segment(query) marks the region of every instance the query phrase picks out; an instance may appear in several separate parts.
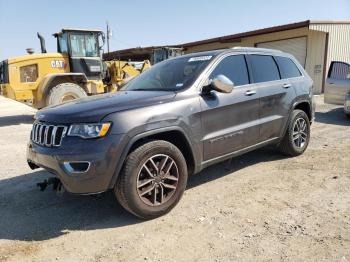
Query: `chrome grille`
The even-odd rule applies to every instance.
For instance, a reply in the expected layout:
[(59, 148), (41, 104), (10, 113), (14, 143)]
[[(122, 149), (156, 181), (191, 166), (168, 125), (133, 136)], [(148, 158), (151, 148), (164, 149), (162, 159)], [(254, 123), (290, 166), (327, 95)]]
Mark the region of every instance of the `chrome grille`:
[(39, 122), (37, 122), (33, 124), (33, 125), (31, 133), (31, 139), (34, 143), (49, 147), (52, 146), (60, 146), (63, 138), (66, 134), (67, 130), (67, 126), (63, 126), (51, 125)]

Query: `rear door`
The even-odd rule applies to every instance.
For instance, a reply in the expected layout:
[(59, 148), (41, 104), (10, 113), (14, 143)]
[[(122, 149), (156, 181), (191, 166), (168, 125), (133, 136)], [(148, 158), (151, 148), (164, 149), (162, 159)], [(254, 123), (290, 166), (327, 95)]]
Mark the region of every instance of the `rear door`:
[(202, 110), (201, 114), (203, 135), (203, 150), (204, 160), (208, 160), (219, 157), (249, 146), (256, 144), (259, 136), (259, 95), (254, 84), (250, 84), (248, 71), (245, 56), (241, 55), (231, 55), (222, 59), (218, 64), (210, 75), (209, 79), (212, 79), (218, 75), (225, 75), (233, 82), (235, 86), (232, 92), (228, 94), (213, 91), (211, 95), (202, 95), (201, 100), (201, 104)]
[(280, 137), (285, 126), (288, 118), (293, 99), (295, 98), (295, 92), (289, 79), (281, 79), (280, 73), (275, 58), (270, 55), (252, 54), (248, 56), (251, 68), (253, 79), (257, 86), (257, 89), (260, 95), (260, 106), (259, 115), (260, 121), (259, 142), (261, 142)]
[(326, 103), (332, 104), (343, 105), (345, 101), (345, 96), (350, 93), (350, 64), (343, 62), (333, 61), (330, 66), (326, 82), (324, 98)]

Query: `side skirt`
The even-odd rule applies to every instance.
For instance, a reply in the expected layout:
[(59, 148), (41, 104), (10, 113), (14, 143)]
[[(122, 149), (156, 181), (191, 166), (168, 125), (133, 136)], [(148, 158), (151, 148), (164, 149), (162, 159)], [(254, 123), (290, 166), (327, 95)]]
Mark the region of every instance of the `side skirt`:
[(209, 166), (223, 161), (246, 153), (265, 146), (278, 142), (280, 138), (279, 137), (275, 137), (264, 141), (254, 145), (238, 150), (221, 156), (211, 159), (202, 162), (201, 169), (199, 170), (201, 170)]

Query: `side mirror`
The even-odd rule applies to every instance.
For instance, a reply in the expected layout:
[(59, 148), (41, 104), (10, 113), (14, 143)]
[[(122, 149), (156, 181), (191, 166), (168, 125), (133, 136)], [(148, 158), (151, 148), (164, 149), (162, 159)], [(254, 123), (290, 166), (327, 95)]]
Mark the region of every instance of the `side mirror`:
[(225, 76), (221, 74), (213, 78), (215, 79), (210, 80), (209, 84), (203, 87), (202, 92), (205, 93), (210, 93), (211, 90), (214, 90), (221, 93), (231, 93), (234, 87), (234, 83), (228, 78)]

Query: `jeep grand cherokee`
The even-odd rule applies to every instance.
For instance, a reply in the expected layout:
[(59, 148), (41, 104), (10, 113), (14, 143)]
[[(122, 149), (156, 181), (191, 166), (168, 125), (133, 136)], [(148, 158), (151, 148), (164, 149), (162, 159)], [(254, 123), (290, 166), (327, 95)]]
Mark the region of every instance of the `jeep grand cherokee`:
[(276, 145), (283, 153), (293, 156), (301, 155), (308, 146), (310, 135), (310, 124), (313, 118), (312, 93), (312, 80), (293, 56), (276, 50), (248, 48), (235, 48), (224, 50), (220, 50), (190, 54), (161, 62), (128, 83), (120, 92), (85, 98), (65, 103), (38, 111), (32, 130), (27, 154), (29, 163), (32, 168), (42, 167), (57, 176), (69, 192), (82, 194), (99, 193), (113, 188), (118, 201), (125, 209), (138, 216), (147, 219), (160, 216), (170, 211), (180, 199), (186, 187), (188, 175), (197, 173), (207, 166), (267, 145)]

